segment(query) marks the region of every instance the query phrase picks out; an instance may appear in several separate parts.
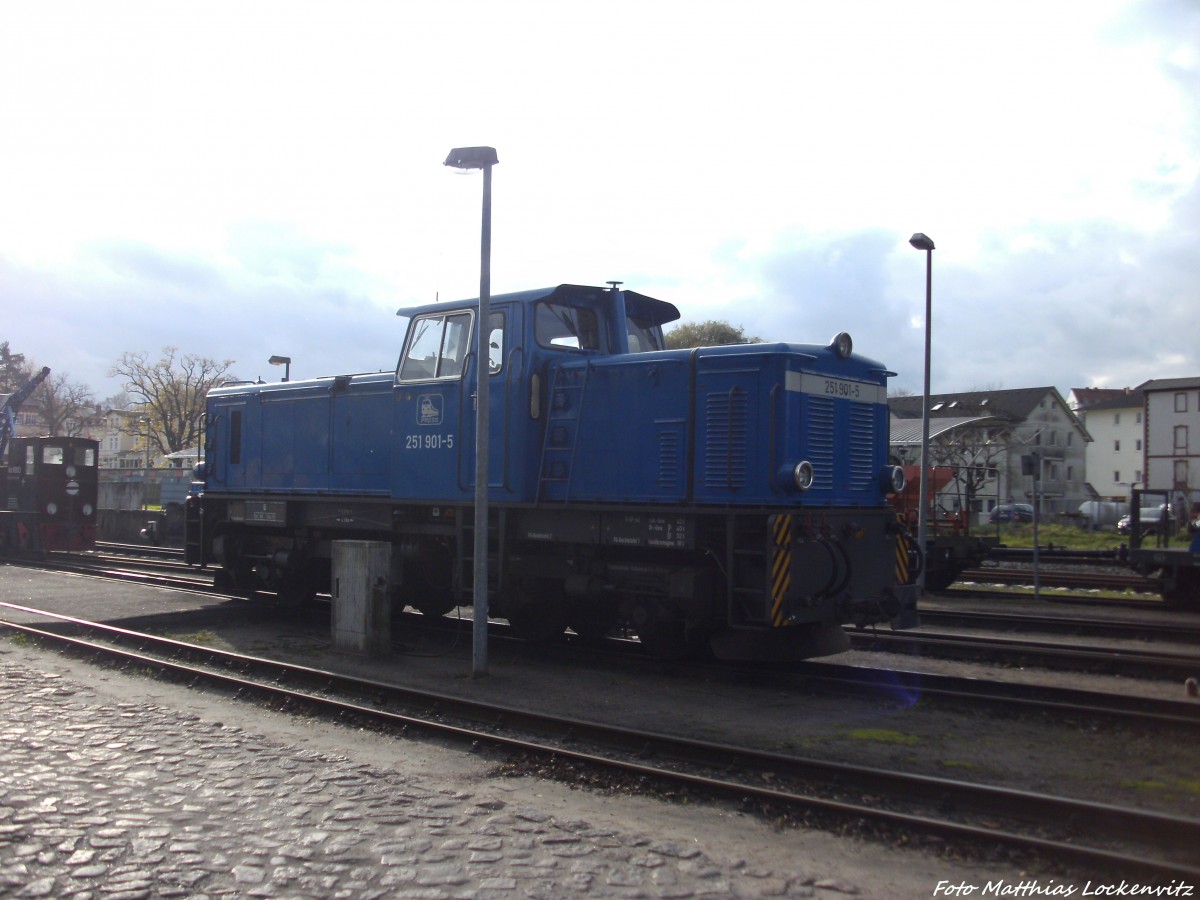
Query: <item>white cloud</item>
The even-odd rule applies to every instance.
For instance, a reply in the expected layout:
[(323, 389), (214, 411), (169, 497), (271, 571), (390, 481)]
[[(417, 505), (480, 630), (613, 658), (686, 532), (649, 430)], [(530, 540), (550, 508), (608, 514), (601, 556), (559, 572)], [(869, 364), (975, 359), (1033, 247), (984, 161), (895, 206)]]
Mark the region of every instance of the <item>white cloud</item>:
[(615, 279), (678, 304), (686, 319), (727, 318), (763, 337), (822, 342), (838, 329), (854, 332), (858, 348), (891, 366), (910, 388), (922, 358), (924, 265), (906, 238), (918, 229), (935, 237), (935, 384), (945, 391), (986, 384), (1137, 382), (1133, 374), (1196, 374), (1197, 350), (1165, 352), (1144, 334), (1190, 334), (1200, 146), (1198, 35), (1200, 19), (1192, 3), (1112, 0), (984, 5), (938, 0), (915, 10), (879, 0), (842, 4), (615, 2), (599, 7), (519, 0), (509, 3), (216, 3), (194, 8), (152, 3), (13, 6), (0, 33), (0, 296), (11, 315), (1, 336), (21, 351), (96, 383), (121, 351), (176, 344), (188, 351), (237, 359), (240, 375), (258, 375), (256, 359), (285, 352), (299, 374), (391, 366), (399, 340), (391, 314), (400, 305), (477, 293), (480, 179), (453, 176), (439, 164), (451, 146), (493, 144), (501, 155), (494, 186), (493, 290)]

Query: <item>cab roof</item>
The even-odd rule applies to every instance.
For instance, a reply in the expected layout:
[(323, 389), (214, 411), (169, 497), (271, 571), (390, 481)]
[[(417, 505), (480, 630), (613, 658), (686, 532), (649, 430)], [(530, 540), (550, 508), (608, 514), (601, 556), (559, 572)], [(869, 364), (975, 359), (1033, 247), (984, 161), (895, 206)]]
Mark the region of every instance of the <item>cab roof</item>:
[[(566, 284), (503, 294), (492, 294), (488, 303), (512, 303), (531, 305), (539, 301), (553, 299), (565, 303), (588, 306), (599, 306), (607, 303), (614, 292), (607, 288)], [(679, 310), (672, 304), (632, 291), (618, 291), (624, 297), (627, 313), (657, 325), (661, 325), (680, 319)], [(478, 297), (462, 300), (399, 308), (396, 315), (409, 317), (457, 308), (470, 308), (478, 306)]]

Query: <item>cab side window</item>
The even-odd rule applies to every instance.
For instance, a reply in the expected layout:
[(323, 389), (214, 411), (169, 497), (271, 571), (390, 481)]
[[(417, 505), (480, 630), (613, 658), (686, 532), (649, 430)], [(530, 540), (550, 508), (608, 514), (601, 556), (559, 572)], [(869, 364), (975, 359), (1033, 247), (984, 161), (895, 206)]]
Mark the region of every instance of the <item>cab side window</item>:
[(409, 342), (402, 356), (397, 375), (399, 381), (416, 381), (446, 378), (456, 378), (461, 375), (466, 356), (470, 351), (469, 340), (472, 315), (465, 311), (451, 314), (426, 316), (415, 320), (410, 330)]
[(502, 369), (505, 342), (504, 337), (504, 314), (499, 312), (490, 313), (489, 346), (489, 374), (496, 374)]
[(557, 349), (601, 350), (601, 331), (596, 311), (585, 307), (574, 307), (552, 302), (542, 302), (537, 305), (535, 322), (536, 338), (540, 346)]

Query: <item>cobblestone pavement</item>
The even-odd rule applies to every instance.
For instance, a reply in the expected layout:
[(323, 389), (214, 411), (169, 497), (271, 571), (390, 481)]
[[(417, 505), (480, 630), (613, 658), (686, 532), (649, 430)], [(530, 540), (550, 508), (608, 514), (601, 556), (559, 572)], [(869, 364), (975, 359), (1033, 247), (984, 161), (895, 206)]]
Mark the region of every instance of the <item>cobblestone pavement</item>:
[(558, 818), (535, 803), (511, 802), (487, 780), (464, 787), (428, 787), (397, 771), (266, 737), (232, 726), (138, 698), (118, 701), (46, 668), (7, 660), (0, 664), (0, 894), (21, 897), (386, 897), (415, 898), (468, 897), (819, 897), (860, 893), (854, 885), (756, 865), (743, 859), (714, 859), (695, 845)]

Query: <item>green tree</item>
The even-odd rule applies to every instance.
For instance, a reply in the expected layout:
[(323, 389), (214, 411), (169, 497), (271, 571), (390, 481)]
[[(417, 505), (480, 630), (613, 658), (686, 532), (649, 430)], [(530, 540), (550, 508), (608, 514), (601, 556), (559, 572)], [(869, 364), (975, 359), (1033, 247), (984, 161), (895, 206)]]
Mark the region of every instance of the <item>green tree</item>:
[(31, 368), (26, 363), (24, 354), (11, 352), (9, 341), (2, 341), (0, 345), (0, 393), (9, 394), (14, 392), (28, 381), (31, 375)]
[[(230, 372), (233, 360), (218, 361), (193, 354), (180, 354), (177, 347), (163, 347), (163, 358), (152, 362), (146, 352), (126, 352), (110, 369), (110, 376), (124, 378), (123, 388), (131, 398), (133, 408), (142, 410), (149, 425), (150, 440), (163, 455), (198, 446), (202, 439), (202, 421), (207, 393), (210, 389), (234, 377)], [(144, 434), (147, 426), (135, 419), (127, 426), (131, 434)]]
[(762, 342), (760, 338), (746, 335), (743, 327), (730, 325), (727, 321), (709, 320), (701, 323), (681, 323), (668, 332), (665, 337), (668, 348), (675, 349)]

